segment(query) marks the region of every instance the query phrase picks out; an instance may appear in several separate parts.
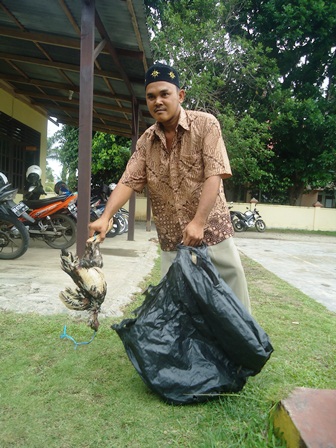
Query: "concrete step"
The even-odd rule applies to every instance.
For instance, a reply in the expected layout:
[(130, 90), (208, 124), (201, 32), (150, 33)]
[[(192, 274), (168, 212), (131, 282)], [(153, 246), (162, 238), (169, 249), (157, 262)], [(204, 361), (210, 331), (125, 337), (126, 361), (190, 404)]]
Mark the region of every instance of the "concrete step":
[(296, 388), (289, 397), (280, 402), (275, 412), (273, 421), (275, 430), (287, 444), (287, 448), (336, 448), (336, 390), (322, 389)]

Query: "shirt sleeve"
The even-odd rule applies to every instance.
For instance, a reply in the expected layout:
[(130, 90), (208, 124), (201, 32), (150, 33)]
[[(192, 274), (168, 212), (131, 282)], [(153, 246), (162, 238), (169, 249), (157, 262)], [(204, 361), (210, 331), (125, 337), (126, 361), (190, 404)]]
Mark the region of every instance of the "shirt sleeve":
[(137, 192), (141, 192), (144, 188), (147, 183), (146, 166), (146, 146), (143, 142), (142, 137), (138, 141), (137, 146), (135, 151), (132, 155), (128, 162), (125, 170), (120, 180), (120, 182), (131, 188)]
[(205, 122), (204, 128), (203, 151), (204, 172), (206, 178), (215, 175), (220, 175), (223, 179), (231, 177), (232, 175), (230, 164), (225, 145), (218, 120), (213, 116), (209, 114), (209, 118)]

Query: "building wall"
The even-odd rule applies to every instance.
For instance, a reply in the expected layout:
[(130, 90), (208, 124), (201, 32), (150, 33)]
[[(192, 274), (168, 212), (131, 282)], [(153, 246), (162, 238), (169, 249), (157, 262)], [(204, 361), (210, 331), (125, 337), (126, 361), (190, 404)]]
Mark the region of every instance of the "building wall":
[(304, 206), (308, 207), (311, 206), (317, 202), (318, 198), (318, 192), (315, 190), (308, 193), (302, 195), (301, 202), (300, 206)]
[[(267, 228), (312, 230), (315, 231), (336, 231), (336, 209), (334, 208), (294, 206), (284, 205), (263, 204), (258, 203), (256, 207), (266, 224)], [(244, 212), (248, 206), (249, 210), (252, 204), (246, 203), (234, 203), (232, 210), (238, 210)]]
[[(267, 228), (318, 231), (336, 231), (336, 209), (319, 207), (287, 206), (281, 205), (261, 204), (257, 204), (257, 208), (266, 224)], [(142, 221), (146, 221), (146, 213), (147, 199), (143, 197), (137, 197), (136, 202), (136, 210), (135, 215), (137, 220)], [(244, 212), (246, 208), (250, 209), (251, 204), (247, 203), (234, 203), (232, 210), (237, 210)]]
[(24, 101), (23, 97), (18, 96), (3, 84), (0, 84), (0, 110), (11, 117), (32, 128), (41, 134), (40, 161), (40, 166), (42, 170), (42, 183), (45, 183), (46, 163), (47, 139), (47, 132), (48, 120), (47, 116), (33, 107), (28, 103)]

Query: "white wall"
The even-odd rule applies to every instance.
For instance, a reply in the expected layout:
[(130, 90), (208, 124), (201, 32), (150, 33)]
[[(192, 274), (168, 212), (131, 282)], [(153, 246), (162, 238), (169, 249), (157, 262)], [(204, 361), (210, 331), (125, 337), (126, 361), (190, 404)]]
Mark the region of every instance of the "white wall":
[[(263, 204), (261, 203), (257, 205), (257, 209), (261, 215), (262, 219), (265, 221), (267, 228), (292, 229), (330, 231), (336, 231), (336, 208), (334, 208), (291, 206), (281, 205)], [(246, 207), (253, 209), (253, 204), (243, 203), (234, 203), (232, 210), (246, 211)]]
[[(292, 206), (265, 204), (257, 204), (257, 209), (261, 215), (266, 224), (267, 228), (290, 229), (330, 231), (336, 231), (336, 209), (332, 208)], [(136, 220), (146, 221), (146, 209), (147, 199), (143, 197), (136, 197)], [(247, 207), (253, 209), (253, 204), (245, 203), (234, 203), (232, 210), (238, 210), (244, 212)]]

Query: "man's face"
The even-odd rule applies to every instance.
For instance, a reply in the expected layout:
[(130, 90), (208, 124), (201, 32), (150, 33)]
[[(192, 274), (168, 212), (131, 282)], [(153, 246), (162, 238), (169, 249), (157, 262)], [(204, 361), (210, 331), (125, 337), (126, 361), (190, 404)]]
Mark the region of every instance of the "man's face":
[(157, 121), (163, 124), (167, 124), (178, 119), (180, 112), (180, 105), (183, 101), (184, 97), (184, 90), (179, 90), (174, 84), (164, 81), (157, 81), (149, 84), (146, 89), (146, 98), (148, 110), (153, 118)]

